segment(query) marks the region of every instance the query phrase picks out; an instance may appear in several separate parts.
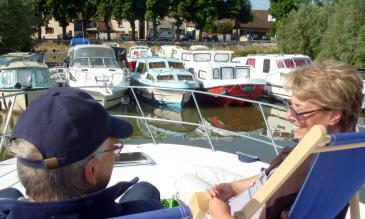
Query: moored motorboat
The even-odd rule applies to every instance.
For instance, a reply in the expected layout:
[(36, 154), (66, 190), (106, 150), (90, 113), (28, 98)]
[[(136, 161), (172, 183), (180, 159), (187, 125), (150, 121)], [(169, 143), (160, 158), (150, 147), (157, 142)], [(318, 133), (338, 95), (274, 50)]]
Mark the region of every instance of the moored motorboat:
[[(141, 58), (137, 60), (135, 71), (131, 75), (131, 84), (137, 86), (147, 86), (147, 88), (136, 89), (137, 94), (138, 94), (148, 101), (167, 106), (173, 109), (179, 110), (186, 103), (190, 100), (191, 92), (181, 91), (181, 89), (190, 90), (199, 89), (199, 84), (194, 75), (186, 70), (185, 70), (182, 62), (176, 59), (171, 59), (159, 57), (148, 57), (146, 58)], [(165, 89), (169, 87), (169, 91)]]
[[(24, 53), (11, 53), (13, 54), (8, 54), (1, 57), (4, 61), (4, 63), (0, 65), (0, 92), (2, 97), (21, 92), (23, 94), (17, 96), (13, 105), (14, 110), (23, 111), (31, 101), (46, 89), (54, 85), (53, 81), (51, 80), (49, 70), (47, 65), (39, 60), (38, 57), (32, 54)], [(9, 96), (11, 97), (4, 98), (0, 101), (1, 105), (1, 109), (8, 109), (13, 102), (13, 97)]]
[(127, 55), (127, 59), (128, 67), (130, 70), (130, 71), (134, 71), (135, 69), (136, 63), (139, 58), (148, 57), (152, 56), (152, 52), (150, 47), (144, 46), (132, 46), (128, 48), (130, 49), (129, 50)]
[[(181, 53), (181, 57), (184, 62), (185, 66), (190, 72), (194, 73), (199, 81), (201, 82), (203, 90), (216, 94), (221, 94), (248, 99), (255, 100), (263, 96), (264, 96), (265, 84), (265, 80), (261, 79), (252, 78), (251, 75), (252, 68), (247, 65), (237, 65), (231, 62), (230, 62), (233, 51), (219, 51), (202, 49), (200, 50), (194, 50), (184, 51)], [(211, 96), (204, 98), (204, 99), (215, 104), (224, 105), (239, 105), (246, 104), (247, 102), (231, 99), (227, 99)]]
[(296, 54), (267, 54), (263, 55), (251, 55), (244, 57), (236, 57), (232, 59), (232, 61), (239, 64), (248, 65), (252, 66), (251, 77), (253, 78), (262, 79), (266, 80), (266, 91), (269, 96), (279, 99), (289, 99), (291, 95), (290, 92), (286, 91), (283, 87), (284, 76), (296, 68), (305, 65), (312, 64), (312, 60), (309, 56)]
[(108, 109), (120, 103), (125, 96), (126, 86), (129, 85), (128, 72), (122, 69), (116, 59), (114, 50), (111, 47), (103, 45), (78, 45), (71, 48), (68, 53), (66, 59), (69, 64), (69, 67), (66, 75), (67, 81), (67, 85), (73, 87), (79, 87), (85, 90), (106, 108)]

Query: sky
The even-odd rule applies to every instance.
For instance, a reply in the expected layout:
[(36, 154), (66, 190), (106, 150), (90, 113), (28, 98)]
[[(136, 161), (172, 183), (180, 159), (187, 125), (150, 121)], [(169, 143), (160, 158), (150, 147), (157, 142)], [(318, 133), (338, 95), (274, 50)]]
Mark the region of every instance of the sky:
[(252, 9), (255, 9), (268, 10), (268, 9), (270, 6), (269, 0), (249, 0), (251, 1)]

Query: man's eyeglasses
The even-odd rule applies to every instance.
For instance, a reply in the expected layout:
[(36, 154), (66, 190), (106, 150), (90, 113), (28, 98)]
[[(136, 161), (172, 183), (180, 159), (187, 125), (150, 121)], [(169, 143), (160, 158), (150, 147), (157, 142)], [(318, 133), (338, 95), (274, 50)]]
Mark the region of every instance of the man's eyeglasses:
[(119, 138), (115, 144), (114, 144), (112, 148), (107, 149), (95, 152), (98, 153), (102, 153), (109, 152), (113, 151), (115, 155), (119, 154), (124, 146), (123, 141), (120, 139)]
[(310, 116), (304, 116), (306, 115), (317, 112), (324, 110), (326, 110), (322, 108), (313, 110), (312, 110), (301, 112), (297, 112), (292, 106), (292, 105), (291, 101), (284, 101), (284, 103), (288, 112), (290, 112), (290, 113), (295, 119), (299, 120), (304, 118), (308, 118)]

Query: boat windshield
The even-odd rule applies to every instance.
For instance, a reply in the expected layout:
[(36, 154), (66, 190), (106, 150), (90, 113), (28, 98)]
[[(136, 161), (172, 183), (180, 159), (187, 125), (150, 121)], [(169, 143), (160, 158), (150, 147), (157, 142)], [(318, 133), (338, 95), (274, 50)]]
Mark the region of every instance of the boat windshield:
[(219, 54), (215, 54), (214, 57), (214, 61), (217, 62), (228, 62), (229, 60), (230, 55), (226, 53), (217, 53)]
[(107, 57), (102, 57), (104, 58), (98, 57), (92, 57), (90, 58), (76, 58), (74, 61), (72, 66), (75, 67), (89, 67), (96, 68), (115, 67), (119, 67), (118, 63), (117, 63), (116, 59), (111, 58)]
[(312, 62), (310, 58), (300, 57), (301, 58), (294, 57), (296, 58), (288, 58), (276, 61), (277, 63), (278, 68), (294, 68), (302, 66), (307, 64), (311, 64)]
[(77, 58), (91, 57), (96, 58), (105, 57), (112, 58), (116, 59), (115, 56), (114, 50), (112, 48), (102, 47), (87, 47), (85, 48), (80, 48), (75, 50), (75, 54), (74, 57)]
[(150, 62), (149, 64), (149, 68), (151, 69), (162, 68), (166, 68), (166, 63), (163, 61), (159, 61), (161, 62)]
[(179, 62), (168, 62), (169, 67), (175, 69), (184, 69), (184, 67), (183, 63)]
[(197, 54), (193, 54), (193, 60), (197, 62), (207, 62), (211, 60), (211, 54), (209, 53), (195, 53)]

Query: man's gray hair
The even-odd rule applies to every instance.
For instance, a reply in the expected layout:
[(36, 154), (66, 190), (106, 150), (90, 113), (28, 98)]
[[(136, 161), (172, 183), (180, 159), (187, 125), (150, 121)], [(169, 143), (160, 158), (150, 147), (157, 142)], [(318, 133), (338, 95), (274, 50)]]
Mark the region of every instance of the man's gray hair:
[[(36, 201), (45, 201), (69, 199), (82, 196), (91, 192), (90, 189), (85, 180), (84, 171), (87, 163), (93, 156), (100, 160), (101, 153), (96, 153), (98, 149), (94, 153), (80, 161), (57, 169), (37, 169), (23, 165), (20, 161), (17, 162), (18, 175), (21, 182), (26, 190), (26, 195)], [(9, 149), (10, 153), (17, 157), (38, 160), (43, 159), (42, 156), (35, 146), (29, 142), (23, 139), (14, 139)], [(98, 148), (105, 148), (106, 141)]]

